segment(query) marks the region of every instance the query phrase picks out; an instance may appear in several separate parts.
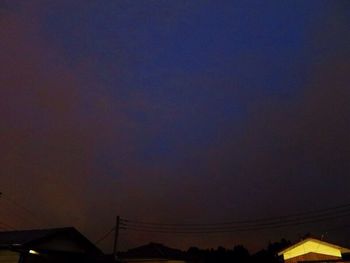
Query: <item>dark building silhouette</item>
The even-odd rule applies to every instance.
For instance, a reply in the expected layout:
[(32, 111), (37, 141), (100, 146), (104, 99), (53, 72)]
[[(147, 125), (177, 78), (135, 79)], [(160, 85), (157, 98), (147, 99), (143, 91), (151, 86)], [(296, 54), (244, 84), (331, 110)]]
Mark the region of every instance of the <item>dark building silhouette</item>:
[(187, 262), (185, 259), (185, 253), (180, 250), (167, 247), (161, 244), (155, 243), (149, 243), (149, 244), (128, 250), (128, 251), (119, 254), (119, 260), (122, 262), (141, 262), (156, 263), (160, 262), (183, 263)]
[(0, 232), (0, 263), (41, 263), (72, 262), (80, 262), (84, 263), (101, 262), (113, 262), (113, 260), (104, 255), (102, 251), (98, 248), (73, 227), (69, 227), (65, 228), (45, 229), (35, 230), (13, 231)]

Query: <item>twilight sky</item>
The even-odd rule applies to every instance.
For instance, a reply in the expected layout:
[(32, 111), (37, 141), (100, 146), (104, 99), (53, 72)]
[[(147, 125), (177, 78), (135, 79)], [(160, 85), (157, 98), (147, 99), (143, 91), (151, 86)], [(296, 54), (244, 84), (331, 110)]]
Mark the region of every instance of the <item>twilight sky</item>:
[[(37, 1), (1, 0), (0, 8), (0, 191), (29, 211), (0, 199), (0, 221), (10, 224), (17, 229), (74, 225), (93, 242), (112, 227), (116, 216), (146, 221), (185, 223), (214, 222), (268, 217), (329, 207), (350, 202), (350, 1), (265, 1), (115, 0)], [(269, 241), (285, 237), (293, 240), (309, 231), (318, 235), (327, 234), (328, 239), (350, 244), (349, 228), (331, 232), (325, 230), (347, 223), (349, 218), (340, 218), (334, 222), (265, 231), (197, 236), (155, 234), (125, 231), (121, 233), (121, 249), (153, 241), (163, 242), (170, 246), (185, 248), (193, 244), (201, 247), (232, 246), (240, 242), (252, 250), (262, 248)], [(111, 247), (111, 239), (106, 239), (100, 246), (108, 251)]]

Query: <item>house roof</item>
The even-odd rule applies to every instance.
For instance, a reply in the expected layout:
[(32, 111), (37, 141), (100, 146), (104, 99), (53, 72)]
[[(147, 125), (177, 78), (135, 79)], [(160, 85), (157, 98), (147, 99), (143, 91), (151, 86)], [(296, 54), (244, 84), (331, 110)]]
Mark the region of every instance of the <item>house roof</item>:
[(58, 232), (70, 229), (71, 228), (56, 228), (52, 229), (44, 229), (28, 230), (14, 231), (10, 231), (0, 232), (0, 245), (4, 246), (9, 245), (24, 245), (32, 241), (33, 241), (56, 234)]
[(121, 258), (144, 258), (163, 259), (179, 259), (184, 257), (184, 253), (181, 250), (170, 248), (158, 243), (149, 243), (149, 244), (132, 249), (131, 249), (126, 252), (120, 253)]
[(102, 252), (92, 243), (73, 227), (66, 227), (64, 228), (40, 229), (30, 230), (10, 231), (0, 232), (0, 247), (18, 247), (29, 248), (36, 245), (44, 243), (55, 238), (64, 236), (65, 238), (73, 241), (82, 245), (89, 251), (96, 254), (102, 254)]
[(278, 253), (279, 256), (283, 255), (284, 259), (292, 258), (298, 256), (309, 253), (316, 253), (334, 256), (339, 257), (341, 257), (341, 254), (350, 252), (350, 250), (346, 248), (333, 244), (326, 242), (313, 238), (307, 238), (285, 249)]

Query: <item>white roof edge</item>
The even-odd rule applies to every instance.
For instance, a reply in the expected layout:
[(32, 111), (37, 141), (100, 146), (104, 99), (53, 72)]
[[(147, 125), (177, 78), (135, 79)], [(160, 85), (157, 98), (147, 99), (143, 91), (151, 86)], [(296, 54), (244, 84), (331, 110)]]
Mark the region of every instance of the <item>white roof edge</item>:
[(278, 256), (280, 256), (284, 254), (290, 250), (309, 241), (314, 241), (320, 243), (324, 245), (331, 246), (331, 247), (339, 249), (341, 252), (342, 253), (346, 253), (350, 252), (350, 249), (343, 247), (330, 243), (318, 239), (312, 238), (307, 238), (283, 250), (278, 253)]

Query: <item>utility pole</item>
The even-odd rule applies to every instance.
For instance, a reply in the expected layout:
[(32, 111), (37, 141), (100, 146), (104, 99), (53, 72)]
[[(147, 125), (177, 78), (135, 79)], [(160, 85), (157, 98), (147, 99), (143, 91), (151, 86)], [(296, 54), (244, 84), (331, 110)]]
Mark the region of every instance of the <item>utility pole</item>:
[(117, 250), (118, 240), (119, 232), (120, 222), (120, 218), (118, 215), (116, 218), (115, 232), (114, 243), (113, 251), (114, 259), (117, 260)]

